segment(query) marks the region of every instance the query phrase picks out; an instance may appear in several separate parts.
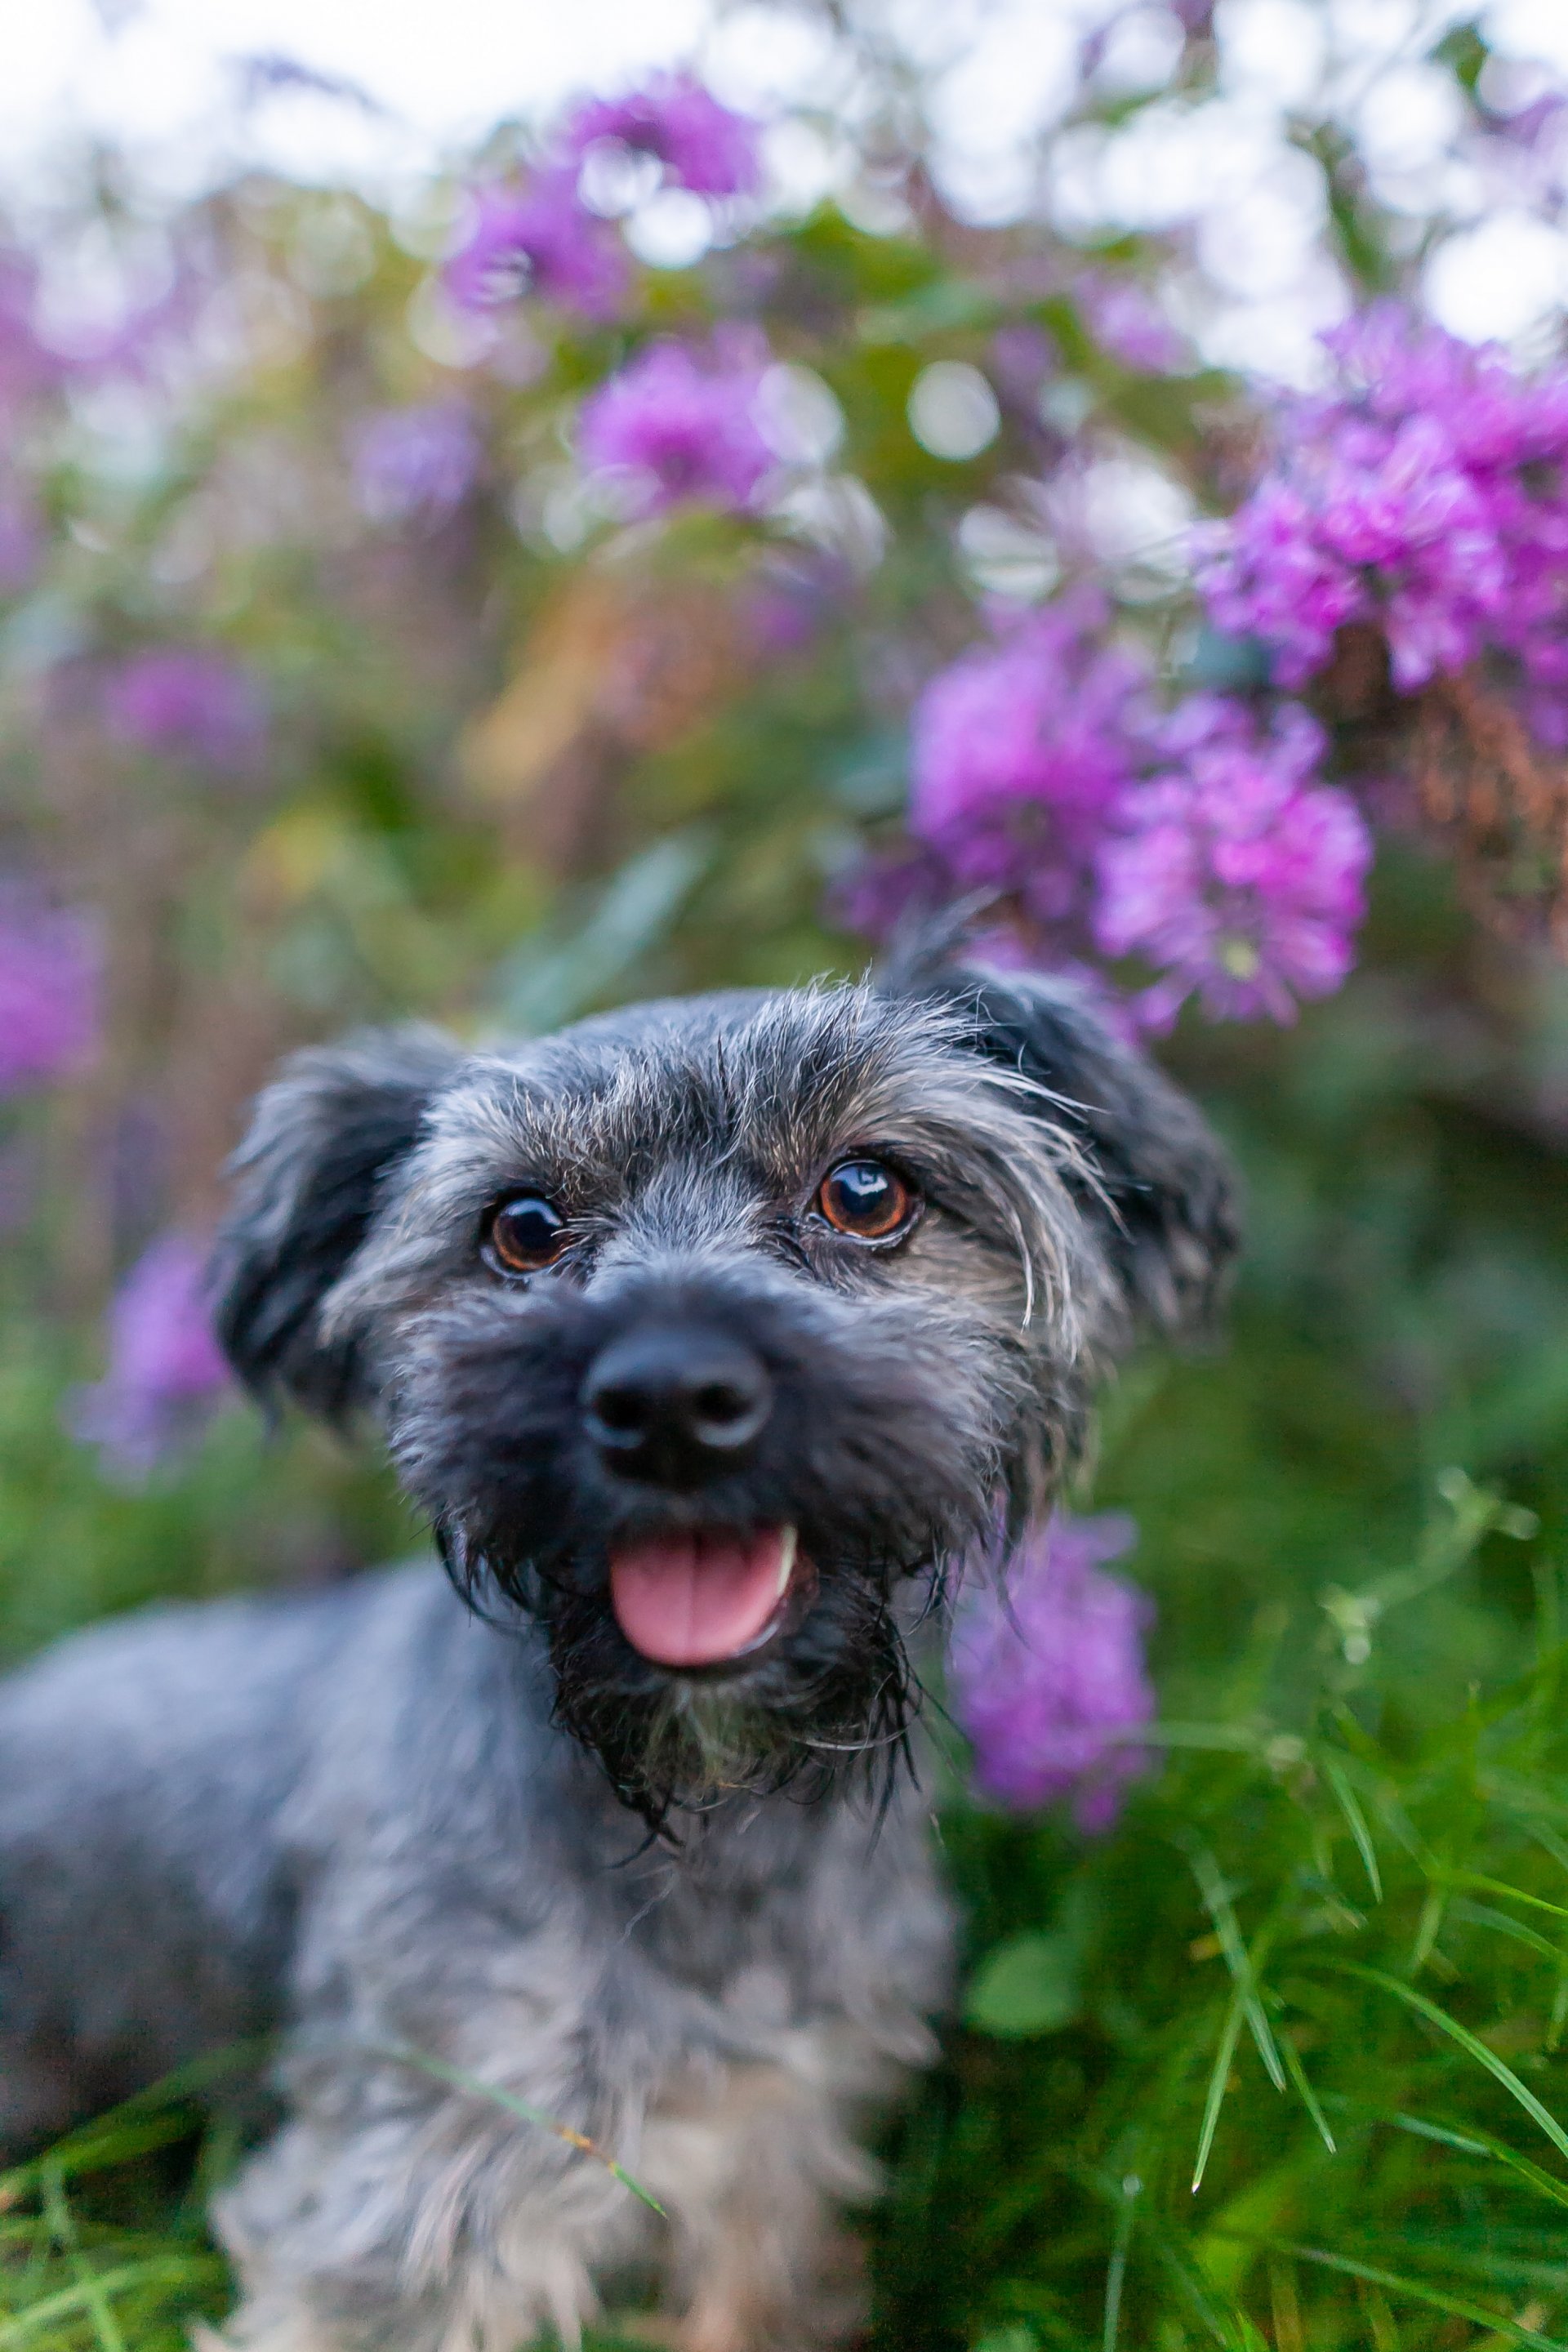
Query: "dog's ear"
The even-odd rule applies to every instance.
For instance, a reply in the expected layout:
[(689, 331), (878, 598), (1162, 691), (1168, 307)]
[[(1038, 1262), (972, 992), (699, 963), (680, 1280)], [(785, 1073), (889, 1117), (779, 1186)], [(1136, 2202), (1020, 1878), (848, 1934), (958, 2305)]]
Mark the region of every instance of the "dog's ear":
[(364, 1033), (336, 1046), (307, 1049), (292, 1056), (257, 1100), (247, 1134), (230, 1166), (238, 1180), (233, 1209), (220, 1230), (212, 1264), (216, 1332), (235, 1370), (252, 1391), (269, 1399), (282, 1392), (330, 1418), (340, 1418), (357, 1400), (360, 1365), (353, 1340), (322, 1341), (318, 1309), (365, 1237), (387, 1175), (417, 1142), (427, 1105), (462, 1059), (457, 1044), (432, 1029), (412, 1028)]
[(1172, 1336), (1196, 1336), (1210, 1327), (1240, 1244), (1238, 1183), (1232, 1161), (1191, 1100), (1139, 1053), (1116, 1036), (1081, 988), (1062, 978), (961, 964), (931, 975), (916, 988), (960, 1013), (965, 1042), (998, 1065), (1050, 1091), (1039, 1113), (1068, 1131), (1083, 1154), (1084, 1172), (1064, 1171), (1086, 1217), (1093, 1225), (1131, 1317)]

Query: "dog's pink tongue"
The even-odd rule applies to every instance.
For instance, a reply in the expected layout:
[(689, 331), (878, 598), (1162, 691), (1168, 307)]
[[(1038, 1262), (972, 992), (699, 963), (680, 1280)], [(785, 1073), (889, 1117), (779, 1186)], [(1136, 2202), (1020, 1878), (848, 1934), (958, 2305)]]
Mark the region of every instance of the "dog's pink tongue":
[(650, 1538), (616, 1549), (610, 1559), (611, 1597), (616, 1620), (627, 1641), (649, 1661), (674, 1667), (704, 1665), (732, 1658), (755, 1642), (767, 1626), (788, 1584), (795, 1552), (794, 1528), (773, 1528), (745, 1537), (700, 1532)]

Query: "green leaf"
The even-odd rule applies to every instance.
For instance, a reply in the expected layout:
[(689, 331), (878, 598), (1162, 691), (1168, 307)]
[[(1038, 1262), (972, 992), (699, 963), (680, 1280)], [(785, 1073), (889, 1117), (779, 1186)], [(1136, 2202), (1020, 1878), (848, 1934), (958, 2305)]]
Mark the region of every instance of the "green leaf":
[(1080, 1937), (1068, 1927), (1047, 1931), (1027, 1931), (1005, 1939), (987, 1955), (971, 1984), (965, 2011), (966, 2021), (976, 2030), (1001, 2038), (1024, 2038), (1056, 2032), (1077, 2020), (1082, 2010)]

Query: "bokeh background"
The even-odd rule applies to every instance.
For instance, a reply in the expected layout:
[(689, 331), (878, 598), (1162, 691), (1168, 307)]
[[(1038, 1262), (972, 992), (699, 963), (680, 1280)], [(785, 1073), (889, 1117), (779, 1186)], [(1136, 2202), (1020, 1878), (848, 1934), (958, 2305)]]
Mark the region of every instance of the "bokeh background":
[[(908, 909), (965, 898), (1000, 952), (1084, 963), (1058, 913), (931, 822), (933, 689), (997, 647), (1071, 704), (1087, 673), (1050, 634), (1061, 616), (1160, 712), (1268, 688), (1256, 642), (1216, 628), (1194, 586), (1194, 527), (1247, 497), (1284, 388), (1310, 396), (1334, 374), (1320, 337), (1381, 299), (1551, 386), (1565, 361), (1568, 14), (1552, 0), (1470, 8), (1411, 0), (447, 0), (438, 11), (266, 0), (65, 0), (7, 14), (0, 147), (0, 1649), (17, 1658), (81, 1621), (160, 1597), (340, 1578), (421, 1540), (370, 1456), (331, 1433), (268, 1424), (230, 1389), (207, 1332), (200, 1266), (247, 1097), (288, 1047), (387, 1017), (531, 1031), (645, 992), (854, 972)], [(1568, 2341), (1565, 1802), (1556, 1612), (1568, 1475), (1568, 1009), (1551, 919), (1564, 783), (1545, 740), (1505, 861), (1417, 793), (1382, 673), (1377, 696), (1319, 698), (1313, 791), (1348, 812), (1326, 950), (1270, 1002), (1247, 986), (1150, 1010), (1172, 960), (1099, 933), (1091, 982), (1205, 1100), (1247, 1173), (1251, 1246), (1223, 1347), (1137, 1362), (1109, 1399), (1079, 1548), (1149, 1596), (1107, 1628), (1098, 1568), (1064, 1640), (1146, 1644), (1160, 1720), (1116, 1809), (976, 1803), (953, 1725), (943, 1831), (970, 1912), (973, 1981), (945, 2067), (894, 2136), (874, 2258), (878, 2341), (893, 2347), (1470, 2346)], [(0, 2345), (169, 2347), (226, 2290), (200, 2231), (200, 2194), (229, 2154), (165, 2101), (15, 2177), (0, 2212)], [(1023, 1675), (1016, 1707), (1094, 1709)]]

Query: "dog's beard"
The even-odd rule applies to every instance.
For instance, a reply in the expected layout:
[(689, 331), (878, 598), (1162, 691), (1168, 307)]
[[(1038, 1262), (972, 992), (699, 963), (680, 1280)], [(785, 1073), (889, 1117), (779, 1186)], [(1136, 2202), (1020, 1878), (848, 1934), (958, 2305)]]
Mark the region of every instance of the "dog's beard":
[(874, 1804), (886, 1803), (899, 1773), (910, 1761), (910, 1728), (921, 1691), (900, 1619), (928, 1614), (942, 1590), (941, 1570), (930, 1568), (911, 1591), (910, 1577), (843, 1570), (821, 1580), (800, 1626), (765, 1655), (736, 1671), (676, 1675), (643, 1658), (625, 1641), (603, 1590), (583, 1590), (562, 1572), (470, 1545), (447, 1526), (440, 1548), (449, 1573), (468, 1602), (483, 1610), (491, 1591), (542, 1627), (555, 1681), (554, 1719), (569, 1736), (597, 1757), (618, 1797), (656, 1832), (668, 1835), (676, 1814), (701, 1813), (739, 1794), (765, 1797), (787, 1792), (805, 1804), (855, 1788)]
[[(759, 1345), (776, 1385), (775, 1413), (757, 1448), (734, 1475), (687, 1494), (635, 1488), (607, 1473), (584, 1436), (576, 1403), (588, 1361), (629, 1314), (567, 1291), (428, 1318), (399, 1376), (391, 1430), (406, 1486), (432, 1514), (458, 1588), (483, 1610), (495, 1599), (535, 1620), (547, 1637), (557, 1685), (556, 1720), (598, 1758), (621, 1797), (654, 1824), (740, 1791), (811, 1798), (854, 1783), (886, 1790), (900, 1766), (918, 1687), (900, 1627), (941, 1592), (942, 1568), (989, 1537), (1010, 1464), (1028, 1449), (1016, 1437), (1026, 1397), (1016, 1349), (988, 1349), (989, 1382), (973, 1378), (979, 1340), (967, 1324), (943, 1358), (929, 1301), (916, 1320), (856, 1302), (759, 1295), (708, 1281), (696, 1294), (704, 1318)], [(616, 1549), (677, 1529), (751, 1530), (791, 1528), (816, 1587), (764, 1648), (709, 1670), (673, 1672), (642, 1655), (619, 1627), (607, 1587)]]

